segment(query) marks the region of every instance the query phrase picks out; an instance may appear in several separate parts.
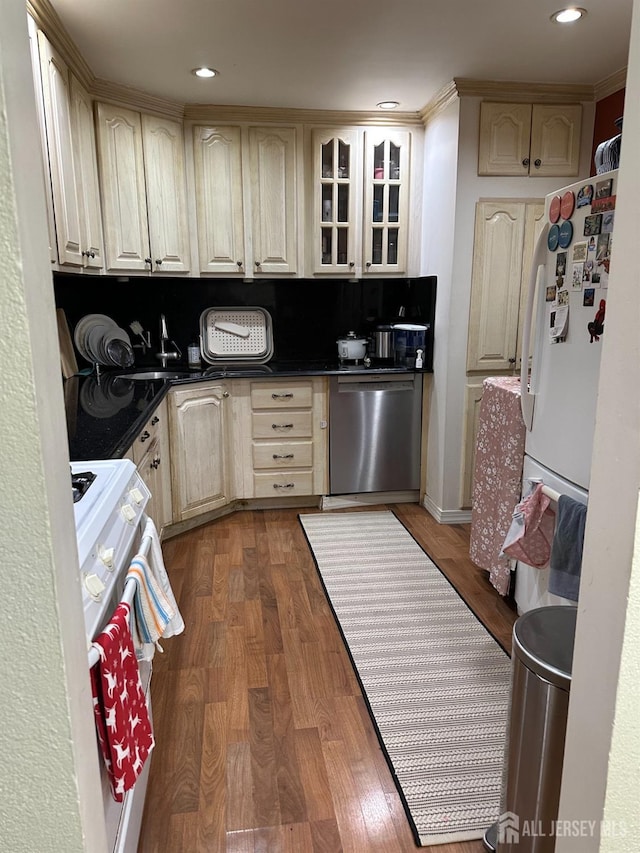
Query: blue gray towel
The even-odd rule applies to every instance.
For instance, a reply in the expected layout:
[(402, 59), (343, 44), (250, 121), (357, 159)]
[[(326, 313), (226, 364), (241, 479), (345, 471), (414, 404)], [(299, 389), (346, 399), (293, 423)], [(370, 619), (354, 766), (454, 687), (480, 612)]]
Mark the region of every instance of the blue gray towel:
[(574, 601), (578, 599), (587, 507), (565, 495), (561, 495), (558, 501), (558, 508), (555, 532), (552, 544), (550, 563), (549, 592)]

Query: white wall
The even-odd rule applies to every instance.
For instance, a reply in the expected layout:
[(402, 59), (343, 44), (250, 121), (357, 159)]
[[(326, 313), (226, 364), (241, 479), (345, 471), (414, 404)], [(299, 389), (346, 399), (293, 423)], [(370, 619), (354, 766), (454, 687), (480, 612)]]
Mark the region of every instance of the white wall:
[(602, 838), (559, 838), (556, 853), (588, 853), (598, 850), (637, 852), (640, 842), (640, 747), (638, 729), (640, 638), (640, 547), (637, 536), (638, 491), (640, 484), (640, 273), (638, 269), (638, 224), (640, 220), (640, 173), (637, 167), (640, 133), (640, 0), (634, 0), (623, 136), (615, 218), (615, 230), (606, 311), (585, 541), (559, 819), (601, 819), (606, 795), (605, 819), (626, 821), (627, 834)]
[(0, 0), (0, 282), (0, 419), (2, 488), (0, 492), (0, 553), (2, 557), (2, 617), (0, 621), (0, 791), (0, 846), (4, 850), (72, 853), (84, 850), (99, 853), (107, 846), (100, 812), (88, 804), (101, 796), (80, 595), (60, 367), (41, 174), (24, 4), (16, 0)]
[[(424, 247), (422, 275), (438, 275), (435, 331), (434, 388), (429, 434), (426, 506), (441, 520), (457, 521), (460, 504), (466, 359), (473, 251), (475, 205), (480, 198), (540, 198), (580, 178), (494, 177), (477, 175), (478, 142), (481, 98), (462, 97), (456, 111), (451, 106), (428, 125), (425, 136), (425, 196), (423, 212), (423, 233)], [(584, 103), (583, 110), (580, 167), (580, 176), (589, 176), (595, 107), (594, 103)], [(452, 151), (457, 155), (457, 175), (448, 178)], [(449, 158), (440, 156), (440, 137), (447, 137)], [(454, 126), (456, 114), (460, 117), (457, 131)], [(446, 194), (455, 191), (455, 200)], [(430, 150), (435, 141), (436, 151)]]

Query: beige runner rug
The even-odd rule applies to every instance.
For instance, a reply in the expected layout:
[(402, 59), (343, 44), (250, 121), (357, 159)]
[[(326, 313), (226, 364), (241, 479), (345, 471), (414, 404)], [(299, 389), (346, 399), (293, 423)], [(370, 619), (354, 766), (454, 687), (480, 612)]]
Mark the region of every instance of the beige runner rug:
[(502, 767), (510, 687), (510, 659), (402, 524), (391, 511), (303, 514), (299, 516), (323, 583), (357, 673), (381, 743), (407, 811), (418, 844), (426, 846), (480, 838), (499, 815)]

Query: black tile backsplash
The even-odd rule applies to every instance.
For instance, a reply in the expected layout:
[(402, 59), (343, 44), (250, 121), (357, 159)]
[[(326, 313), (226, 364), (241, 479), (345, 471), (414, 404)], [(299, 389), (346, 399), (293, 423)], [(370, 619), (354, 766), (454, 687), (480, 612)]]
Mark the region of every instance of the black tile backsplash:
[(431, 323), (431, 332), (427, 337), (425, 369), (432, 370), (436, 284), (435, 276), (401, 279), (368, 279), (352, 281), (306, 279), (243, 281), (229, 279), (113, 277), (54, 273), (56, 306), (65, 310), (70, 329), (86, 314), (101, 313), (108, 315), (131, 334), (132, 342), (138, 342), (128, 325), (137, 319), (152, 336), (152, 350), (143, 358), (136, 349), (136, 363), (154, 364), (158, 343), (160, 314), (165, 313), (170, 337), (175, 340), (186, 358), (188, 344), (198, 341), (200, 315), (206, 309), (218, 306), (260, 306), (270, 312), (273, 321), (274, 359), (336, 359), (336, 339), (351, 330), (366, 336), (378, 323), (394, 322), (401, 316), (406, 322)]

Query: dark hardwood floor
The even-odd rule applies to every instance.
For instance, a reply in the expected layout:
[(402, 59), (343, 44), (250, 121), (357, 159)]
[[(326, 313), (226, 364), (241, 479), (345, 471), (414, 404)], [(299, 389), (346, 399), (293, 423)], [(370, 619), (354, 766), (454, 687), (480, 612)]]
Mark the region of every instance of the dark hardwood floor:
[[(153, 713), (157, 745), (153, 753), (139, 853), (368, 853), (374, 851), (393, 853), (428, 849), (434, 853), (480, 853), (485, 849), (481, 841), (417, 848), (321, 585), (295, 510), (241, 511), (163, 543), (166, 566), (187, 628), (183, 635), (163, 641), (164, 654), (156, 654), (152, 684)], [(474, 612), (508, 650), (516, 613), (490, 586), (487, 575), (468, 560), (469, 526), (439, 524), (415, 503), (390, 506), (458, 590)]]

